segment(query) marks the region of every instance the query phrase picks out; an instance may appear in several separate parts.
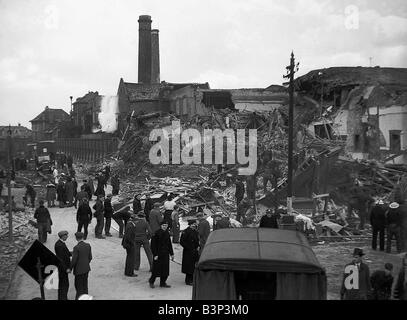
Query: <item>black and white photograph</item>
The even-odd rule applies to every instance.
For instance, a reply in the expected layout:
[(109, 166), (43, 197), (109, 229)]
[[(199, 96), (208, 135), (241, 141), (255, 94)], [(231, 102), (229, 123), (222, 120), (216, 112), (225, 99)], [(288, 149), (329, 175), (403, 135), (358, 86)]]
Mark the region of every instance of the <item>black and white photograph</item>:
[(0, 300), (133, 300), (139, 308), (148, 302), (155, 319), (176, 316), (180, 318), (248, 316), (254, 312), (253, 301), (270, 309), (270, 300), (338, 300), (367, 300), (407, 300), (407, 70), (407, 1), (403, 0), (91, 0), (0, 0)]

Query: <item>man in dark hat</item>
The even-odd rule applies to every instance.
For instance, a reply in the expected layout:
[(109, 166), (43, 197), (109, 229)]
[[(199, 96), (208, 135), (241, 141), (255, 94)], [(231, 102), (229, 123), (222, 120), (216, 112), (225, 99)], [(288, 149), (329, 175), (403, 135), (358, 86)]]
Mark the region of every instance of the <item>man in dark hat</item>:
[(155, 204), (154, 202), (154, 209), (151, 210), (150, 215), (149, 223), (153, 234), (157, 231), (160, 230), (160, 225), (163, 220), (163, 216), (160, 211), (160, 203), (156, 202)]
[(129, 221), (127, 222), (124, 235), (122, 241), (122, 245), (124, 249), (125, 247), (126, 253), (125, 270), (124, 275), (130, 277), (135, 277), (138, 275), (134, 274), (135, 266), (135, 225), (136, 215), (132, 214)]
[(185, 284), (192, 285), (193, 279), (193, 274), (195, 269), (195, 265), (199, 258), (199, 235), (197, 229), (197, 220), (194, 218), (190, 218), (188, 221), (188, 227), (183, 231), (180, 239), (180, 243), (183, 248), (182, 265), (182, 271), (185, 275)]
[(371, 277), (372, 295), (372, 300), (390, 300), (393, 281), (394, 280), (392, 275), (393, 265), (390, 263), (385, 263), (385, 270), (378, 270), (374, 272)]
[(198, 212), (197, 215), (198, 222), (198, 226), (199, 242), (200, 251), (199, 254), (202, 251), (209, 236), (210, 232), (210, 225), (205, 216), (203, 212)]
[(260, 221), (259, 227), (262, 228), (272, 228), (277, 229), (279, 228), (278, 223), (278, 214), (277, 214), (271, 209), (267, 209), (265, 215), (263, 215)]
[(84, 242), (84, 234), (81, 232), (76, 232), (75, 236), (78, 243), (73, 249), (71, 268), (75, 276), (76, 301), (82, 294), (88, 294), (88, 275), (91, 269), (90, 267), (90, 263), (92, 259), (92, 255), (91, 248), (90, 244)]
[(140, 252), (141, 246), (143, 247), (149, 263), (150, 271), (152, 271), (153, 263), (153, 257), (150, 246), (149, 239), (151, 238), (152, 232), (150, 226), (146, 220), (144, 212), (140, 211), (137, 216), (134, 222), (135, 224), (135, 270), (139, 270), (140, 264)]
[(164, 220), (160, 224), (160, 229), (153, 235), (151, 243), (151, 247), (153, 255), (153, 269), (152, 274), (149, 280), (150, 288), (155, 288), (154, 283), (156, 278), (160, 276), (160, 287), (165, 288), (171, 288), (166, 282), (169, 275), (169, 259), (174, 260), (174, 254), (170, 237), (168, 230), (168, 225)]
[(111, 224), (111, 220), (113, 215), (113, 209), (111, 201), (112, 196), (110, 193), (106, 198), (104, 202), (104, 208), (105, 228), (105, 236), (108, 237), (112, 237), (112, 235), (110, 233)]
[(91, 222), (92, 218), (92, 211), (89, 205), (87, 198), (84, 198), (82, 202), (79, 206), (77, 211), (76, 220), (78, 224), (77, 232), (81, 232), (82, 230), (82, 226), (84, 229), (84, 240), (88, 239), (87, 238), (88, 232), (88, 226)]
[(345, 270), (341, 288), (340, 295), (342, 300), (367, 300), (371, 290), (370, 277), (370, 273), (369, 268), (367, 264), (363, 263), (363, 258), (364, 254), (362, 249), (358, 248), (355, 248), (353, 254), (353, 261), (345, 266)]
[(397, 251), (399, 253), (401, 253), (401, 216), (399, 208), (401, 206), (396, 202), (392, 202), (389, 206), (387, 213), (386, 223), (387, 229), (387, 237), (386, 252), (391, 254), (392, 239), (395, 238)]
[(36, 210), (34, 214), (34, 219), (38, 220), (37, 221), (38, 235), (38, 239), (41, 243), (45, 243), (47, 240), (47, 234), (48, 230), (50, 233), (50, 227), (52, 224), (52, 220), (50, 214), (48, 210), (44, 205), (43, 199), (39, 200), (39, 206)]
[(68, 231), (58, 231), (59, 240), (55, 244), (54, 248), (56, 256), (60, 259), (61, 263), (58, 269), (59, 282), (58, 285), (58, 300), (68, 300), (67, 296), (69, 288), (69, 282), (68, 275), (71, 271), (71, 258), (72, 254), (68, 249), (65, 243), (68, 237)]

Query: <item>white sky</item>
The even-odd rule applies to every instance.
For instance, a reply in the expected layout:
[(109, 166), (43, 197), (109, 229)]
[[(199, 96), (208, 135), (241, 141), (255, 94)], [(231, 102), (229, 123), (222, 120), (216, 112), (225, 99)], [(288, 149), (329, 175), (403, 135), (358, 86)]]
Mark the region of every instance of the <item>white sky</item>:
[[(172, 82), (209, 82), (211, 88), (265, 87), (271, 84), (281, 84), (293, 49), (300, 66), (299, 76), (313, 69), (335, 66), (369, 66), (369, 57), (373, 57), (373, 65), (392, 67), (407, 67), (407, 1), (403, 0), (332, 0), (177, 0), (171, 1), (139, 0), (0, 0), (0, 125), (20, 123), (31, 128), (30, 121), (47, 106), (69, 110), (71, 94), (75, 99), (91, 91), (98, 91), (102, 94), (116, 94), (120, 77), (129, 82), (137, 82), (138, 54), (138, 15), (152, 15), (152, 28), (160, 29), (160, 40), (161, 80)], [(353, 14), (356, 7), (358, 11), (359, 25), (354, 24)]]

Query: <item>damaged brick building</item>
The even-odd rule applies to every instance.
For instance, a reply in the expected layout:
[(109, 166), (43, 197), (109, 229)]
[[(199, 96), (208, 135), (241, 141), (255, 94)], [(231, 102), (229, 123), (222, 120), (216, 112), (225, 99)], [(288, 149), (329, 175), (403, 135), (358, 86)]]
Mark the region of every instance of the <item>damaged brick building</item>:
[(407, 164), (407, 69), (397, 68), (384, 68), (376, 67), (372, 68), (356, 67), (335, 67), (326, 69), (314, 70), (296, 80), (297, 90), (319, 102), (320, 106), (320, 112), (318, 116), (309, 128), (318, 136), (325, 138), (346, 140), (346, 151), (356, 159), (378, 159), (399, 164)]

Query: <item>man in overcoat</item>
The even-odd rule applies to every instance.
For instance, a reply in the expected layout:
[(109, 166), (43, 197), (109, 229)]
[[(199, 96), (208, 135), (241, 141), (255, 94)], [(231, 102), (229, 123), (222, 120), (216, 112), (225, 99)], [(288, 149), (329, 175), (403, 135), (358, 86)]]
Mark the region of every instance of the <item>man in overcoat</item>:
[(149, 280), (150, 288), (155, 288), (154, 283), (156, 278), (160, 276), (160, 287), (165, 288), (171, 288), (166, 282), (169, 275), (170, 256), (172, 261), (174, 258), (174, 254), (170, 237), (168, 230), (168, 224), (164, 221), (162, 221), (159, 230), (153, 235), (151, 243), (151, 247), (154, 259), (153, 264), (153, 269), (152, 274)]
[(67, 296), (69, 288), (69, 282), (68, 275), (71, 271), (71, 258), (72, 254), (68, 249), (65, 242), (68, 237), (68, 231), (58, 231), (59, 240), (55, 244), (54, 248), (56, 256), (59, 258), (61, 263), (58, 269), (59, 284), (58, 285), (58, 300), (68, 300)]
[(183, 248), (182, 265), (182, 271), (185, 275), (185, 284), (192, 285), (193, 281), (193, 274), (195, 269), (195, 265), (199, 258), (199, 235), (197, 229), (197, 221), (194, 219), (190, 219), (188, 222), (188, 227), (183, 231), (181, 236), (180, 243)]
[(73, 249), (71, 268), (75, 276), (76, 301), (82, 294), (88, 294), (88, 275), (91, 269), (90, 267), (90, 263), (92, 259), (92, 255), (91, 248), (90, 244), (84, 242), (84, 234), (81, 232), (76, 232), (75, 236), (78, 243)]
[(135, 225), (136, 215), (132, 214), (130, 220), (127, 222), (124, 235), (122, 241), (122, 245), (124, 249), (125, 247), (126, 253), (125, 270), (124, 275), (130, 277), (135, 277), (138, 275), (134, 274), (135, 266)]

